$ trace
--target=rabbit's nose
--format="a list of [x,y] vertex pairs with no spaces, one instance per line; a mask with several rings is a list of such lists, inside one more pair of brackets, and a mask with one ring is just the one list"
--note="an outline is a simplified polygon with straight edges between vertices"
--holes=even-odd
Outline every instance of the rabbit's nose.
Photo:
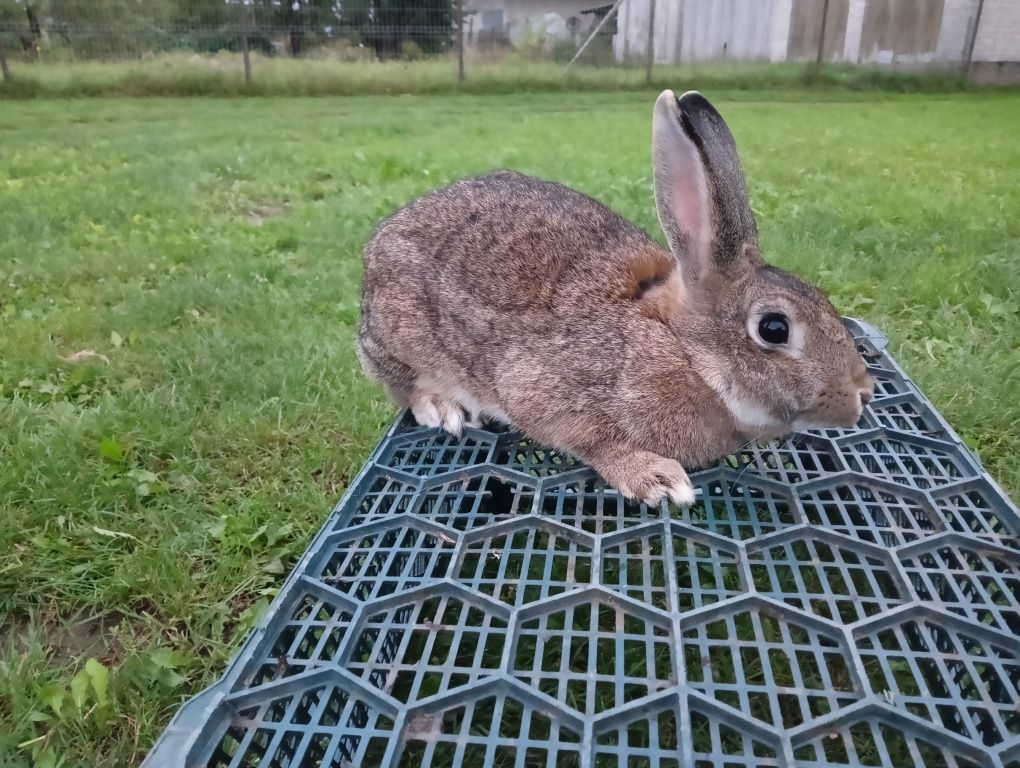
[[873,388],[869,387],[867,388],[858,390],[859,399],[863,407],[868,405],[872,400],[874,396]]

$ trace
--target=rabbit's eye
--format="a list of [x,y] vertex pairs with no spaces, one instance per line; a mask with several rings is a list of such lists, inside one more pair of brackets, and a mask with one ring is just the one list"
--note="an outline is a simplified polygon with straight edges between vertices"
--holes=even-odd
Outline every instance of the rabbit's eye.
[[758,326],[758,334],[763,341],[770,344],[784,344],[788,341],[789,335],[789,322],[786,316],[778,313],[770,313],[763,316],[760,320]]

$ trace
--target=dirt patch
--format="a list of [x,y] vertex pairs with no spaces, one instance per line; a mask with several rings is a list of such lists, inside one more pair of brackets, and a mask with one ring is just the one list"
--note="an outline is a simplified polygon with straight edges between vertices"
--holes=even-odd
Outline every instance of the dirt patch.
[[47,657],[57,663],[89,658],[95,658],[107,665],[118,663],[124,650],[115,631],[123,618],[120,614],[113,613],[97,616],[80,613],[69,617],[51,616],[45,615],[36,617],[34,623],[27,615],[12,616],[0,630],[0,636],[13,638],[16,647],[26,647],[30,644],[33,634],[43,646]]
[[265,221],[282,215],[287,211],[287,207],[281,204],[266,202],[254,204],[248,207],[244,214],[244,218],[254,226],[258,227],[262,226]]
[[332,463],[327,466],[315,468],[310,474],[311,479],[320,486],[328,497],[336,497],[349,483],[349,479],[345,473],[341,471],[335,463]]

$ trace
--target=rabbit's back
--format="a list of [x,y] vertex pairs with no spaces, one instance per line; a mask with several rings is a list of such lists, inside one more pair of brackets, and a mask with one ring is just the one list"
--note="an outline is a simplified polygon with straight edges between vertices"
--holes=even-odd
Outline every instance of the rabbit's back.
[[457,390],[460,399],[482,404],[477,410],[499,414],[497,384],[502,361],[519,349],[544,347],[552,333],[589,326],[591,316],[609,314],[638,289],[638,284],[671,269],[670,256],[644,233],[595,200],[561,185],[509,171],[461,181],[415,200],[382,223],[365,248],[360,349],[366,368],[387,386],[399,403],[409,399],[408,393],[426,381],[443,391]]
[[506,171],[457,182],[415,200],[382,223],[365,250],[365,289],[367,298],[391,281],[400,280],[407,299],[413,294],[435,306],[453,304],[469,315],[477,310],[523,313],[539,309],[573,314],[627,292],[632,286],[635,254],[646,253],[648,260],[668,270],[670,257],[643,232],[590,197],[562,185]]

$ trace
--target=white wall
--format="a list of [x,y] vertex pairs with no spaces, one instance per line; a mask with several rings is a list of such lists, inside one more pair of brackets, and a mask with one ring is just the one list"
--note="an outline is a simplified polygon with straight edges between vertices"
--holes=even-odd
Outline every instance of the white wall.
[[1020,0],[985,0],[974,49],[973,60],[994,62],[1013,61],[1020,61]]
[[[559,14],[565,21],[573,16],[579,17],[582,22],[582,30],[590,29],[593,18],[592,14],[582,15],[582,11],[597,7],[602,4],[601,0],[465,0],[465,13],[478,12],[485,10],[502,10],[504,33],[515,39],[529,26],[535,29],[542,29],[544,15],[551,13]],[[473,29],[476,33],[480,27],[480,13],[474,13],[475,20],[473,24],[469,16],[465,23],[466,29]]]
[[[770,59],[777,55],[779,46],[785,58],[785,34],[781,24],[773,24],[774,8],[785,8],[785,13],[777,13],[776,18],[788,28],[790,0],[655,0],[655,60],[658,64],[711,59]],[[624,0],[619,11],[618,32],[614,40],[614,51],[618,59],[629,57],[643,59],[646,54],[650,13],[652,0]],[[777,33],[782,37],[781,44],[777,42]]]
[[[703,60],[741,59],[786,60],[793,0],[622,0],[613,43],[615,58],[644,60],[647,47],[651,2],[655,2],[654,46],[656,63],[664,64]],[[516,40],[528,26],[540,29],[544,15],[555,12],[565,20],[575,16],[582,21],[581,37],[585,36],[595,21],[594,16],[582,12],[612,0],[465,0],[465,10],[502,9],[504,31]],[[1020,0],[986,0],[973,54],[975,62],[1020,62]],[[897,62],[932,61],[950,64],[962,61],[973,25],[979,0],[944,0],[942,20],[935,51],[911,57],[897,56]],[[892,52],[874,52],[865,59],[860,51],[862,28],[868,0],[850,0],[842,57],[844,61],[882,63],[892,60]],[[475,14],[473,28],[478,30],[480,18]]]

